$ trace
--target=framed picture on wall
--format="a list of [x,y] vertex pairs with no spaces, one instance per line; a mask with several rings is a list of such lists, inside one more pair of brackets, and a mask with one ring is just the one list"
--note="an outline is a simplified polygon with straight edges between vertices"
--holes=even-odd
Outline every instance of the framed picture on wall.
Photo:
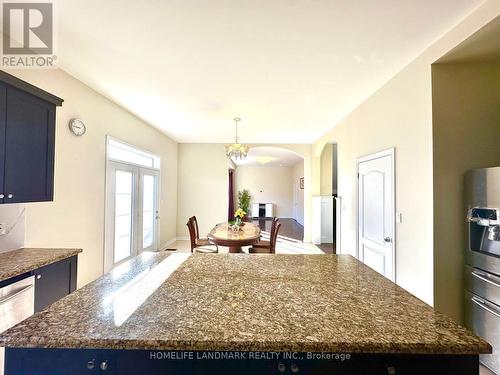
[[304,177],[303,177],[301,178],[300,179],[300,189],[304,189]]

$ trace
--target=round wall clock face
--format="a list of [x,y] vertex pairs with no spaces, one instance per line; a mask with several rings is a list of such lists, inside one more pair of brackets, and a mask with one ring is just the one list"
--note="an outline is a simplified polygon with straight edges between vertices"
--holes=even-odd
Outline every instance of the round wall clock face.
[[72,132],[77,136],[82,136],[86,131],[86,127],[84,123],[79,119],[71,119],[69,123],[69,127]]

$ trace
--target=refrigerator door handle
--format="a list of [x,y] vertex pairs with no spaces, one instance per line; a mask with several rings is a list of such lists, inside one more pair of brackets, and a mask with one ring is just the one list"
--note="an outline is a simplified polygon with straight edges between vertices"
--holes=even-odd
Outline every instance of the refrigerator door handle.
[[498,318],[500,318],[500,312],[495,309],[494,309],[487,304],[486,301],[483,300],[475,296],[474,295],[471,299],[472,301],[480,307],[492,314]]
[[499,284],[495,282],[490,279],[489,278],[487,274],[473,270],[471,273],[473,276],[479,279],[496,287],[500,288],[500,284]]

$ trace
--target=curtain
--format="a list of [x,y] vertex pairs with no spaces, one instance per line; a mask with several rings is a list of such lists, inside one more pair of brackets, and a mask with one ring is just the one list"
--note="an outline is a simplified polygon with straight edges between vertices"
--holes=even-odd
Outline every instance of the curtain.
[[228,187],[228,221],[234,219],[234,214],[235,210],[234,205],[234,170],[232,169],[228,169],[228,176],[229,180]]

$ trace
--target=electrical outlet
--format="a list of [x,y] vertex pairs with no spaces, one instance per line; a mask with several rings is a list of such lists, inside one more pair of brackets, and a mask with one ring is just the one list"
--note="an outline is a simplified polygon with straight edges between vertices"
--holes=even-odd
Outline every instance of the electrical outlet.
[[402,214],[401,212],[397,212],[396,215],[396,222],[398,223],[402,223]]
[[0,236],[2,236],[6,234],[7,232],[7,225],[4,223],[0,223]]

